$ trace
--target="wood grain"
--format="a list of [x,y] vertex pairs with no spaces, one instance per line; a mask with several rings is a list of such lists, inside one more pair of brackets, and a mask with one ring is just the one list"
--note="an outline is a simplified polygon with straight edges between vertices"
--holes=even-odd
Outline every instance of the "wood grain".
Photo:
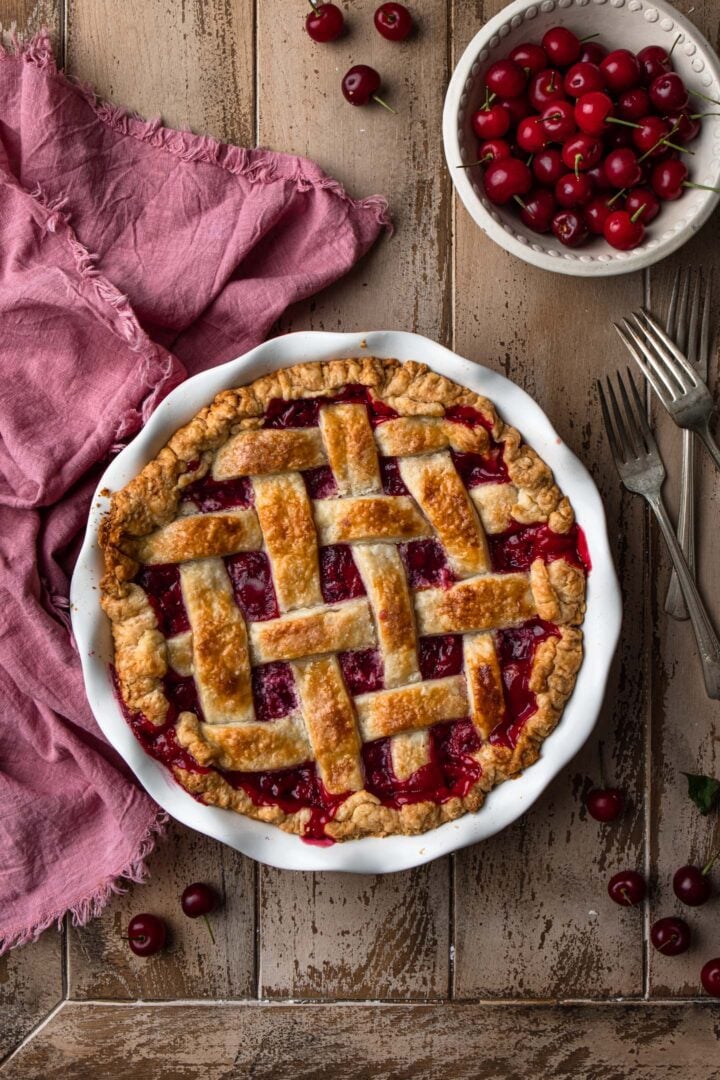
[[453,1006],[371,1006],[361,1009],[338,1006],[135,1006],[81,1006],[70,1002],[6,1067],[3,1080],[43,1080],[47,1075],[62,1076],[64,1080],[106,1080],[241,1080],[305,1080],[341,1076],[349,1080],[402,1080],[420,1076],[427,1080],[519,1080],[551,1077],[578,1080],[666,1080],[681,1075],[689,1080],[705,1080],[716,1074],[719,1048],[716,1011],[709,1005],[634,1007],[630,1005],[557,1007]]
[[11,951],[0,958],[0,1062],[63,998],[63,962],[64,934],[54,927],[44,932],[36,943]]
[[[440,134],[442,95],[419,89],[444,86],[447,65],[445,4],[435,2],[418,8],[418,34],[401,46],[382,40],[371,24],[376,3],[365,0],[345,6],[351,33],[332,45],[315,45],[302,30],[305,12],[299,5],[290,11],[284,0],[264,0],[258,9],[259,143],[275,148],[310,156],[348,186],[353,196],[386,193],[398,231],[391,240],[382,240],[345,280],[285,314],[281,331],[306,329],[345,330],[397,326],[447,340],[449,329],[449,185],[442,159]],[[419,999],[447,993],[449,942],[448,861],[444,860],[417,871],[384,878],[284,873],[263,868],[261,879],[261,996]],[[378,106],[356,109],[343,100],[339,83],[346,68],[361,61],[377,66],[384,78],[383,92],[399,113],[395,117]]]
[[58,57],[62,58],[62,42],[60,4],[59,0],[0,0],[0,27],[7,32],[16,31],[22,38],[28,38],[44,27],[50,32]]
[[[644,719],[648,709],[643,658],[648,648],[644,570],[644,516],[641,504],[621,492],[600,421],[594,380],[617,363],[619,348],[611,320],[630,304],[642,302],[642,283],[639,276],[590,281],[546,273],[511,257],[485,237],[458,203],[455,233],[455,347],[460,354],[497,369],[526,389],[538,401],[570,448],[589,466],[605,499],[628,618],[601,720],[587,746],[522,820],[490,841],[456,854],[455,921],[456,931],[455,992],[456,996],[567,996],[640,995],[643,990],[642,919],[639,912],[621,912],[607,897],[606,880],[618,869],[643,865],[642,812]],[[603,744],[607,774],[630,794],[632,807],[617,827],[600,826],[586,815],[582,798],[599,780],[599,743]],[[454,4],[453,45],[456,57],[486,19],[500,9],[501,3],[470,4],[463,1]]]
[[253,0],[125,0],[121,5],[110,0],[67,0],[67,65],[69,73],[93,84],[100,95],[149,117],[161,114],[167,125],[190,129],[228,141],[251,146],[254,142],[254,107]]
[[[146,885],[132,887],[108,906],[103,916],[90,922],[85,928],[69,930],[68,982],[71,998],[115,999],[232,998],[255,996],[254,952],[255,864],[230,848],[175,823],[165,840],[159,844],[150,861],[151,878]],[[147,960],[133,956],[126,941],[128,919],[141,912],[153,912],[166,919],[169,929],[169,946],[160,954]],[[222,908],[211,918],[216,941],[213,946],[203,919],[190,920],[182,913],[179,900],[184,887],[198,880],[212,885],[223,898]]]

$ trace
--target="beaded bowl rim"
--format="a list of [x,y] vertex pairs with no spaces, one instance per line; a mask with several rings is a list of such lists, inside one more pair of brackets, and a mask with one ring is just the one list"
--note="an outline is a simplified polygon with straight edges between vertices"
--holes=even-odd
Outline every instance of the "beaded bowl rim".
[[[266,864],[285,869],[386,873],[412,868],[494,835],[521,816],[582,747],[596,724],[620,630],[622,609],[620,592],[610,551],[603,502],[589,473],[554,430],[543,410],[524,390],[500,374],[464,358],[423,336],[399,331],[376,331],[359,333],[297,332],[267,341],[241,357],[186,380],[164,399],[143,429],[111,463],[102,476],[92,500],[87,530],[71,583],[70,595],[72,627],[82,665],[87,698],[100,728],[153,799],[175,819]],[[588,577],[587,609],[583,627],[588,659],[581,666],[572,695],[555,730],[544,740],[539,760],[511,782],[503,783],[490,792],[482,808],[420,835],[361,838],[325,847],[313,846],[279,828],[221,808],[200,804],[173,779],[166,767],[146,753],[123,716],[113,691],[109,666],[112,653],[110,625],[99,605],[102,559],[97,536],[100,521],[109,508],[108,493],[123,487],[156,455],[172,434],[224,389],[244,385],[269,372],[298,363],[365,355],[417,361],[491,399],[508,422],[517,422],[522,434],[553,470],[558,483],[571,502],[587,540],[592,569]]]
[[[443,115],[443,137],[446,160],[454,187],[473,220],[497,244],[528,263],[550,271],[575,276],[610,276],[638,271],[659,261],[678,249],[697,233],[720,203],[720,193],[693,190],[679,203],[668,204],[671,208],[687,204],[689,212],[662,231],[648,235],[641,246],[630,252],[617,251],[600,238],[591,242],[593,248],[567,249],[550,234],[537,234],[524,227],[514,213],[489,203],[482,192],[477,169],[460,169],[478,144],[475,135],[468,147],[468,108],[478,76],[491,60],[507,54],[509,37],[530,21],[541,19],[549,24],[567,25],[579,9],[606,13],[608,24],[616,22],[621,13],[641,19],[648,35],[647,44],[655,44],[661,31],[670,45],[678,34],[684,35],[679,45],[696,78],[702,77],[703,91],[720,99],[720,61],[707,40],[687,18],[663,0],[515,0],[487,22],[471,40],[456,65],[446,93]],[[720,186],[720,117],[704,136],[701,182]],[[539,40],[541,33],[533,32],[533,38]]]

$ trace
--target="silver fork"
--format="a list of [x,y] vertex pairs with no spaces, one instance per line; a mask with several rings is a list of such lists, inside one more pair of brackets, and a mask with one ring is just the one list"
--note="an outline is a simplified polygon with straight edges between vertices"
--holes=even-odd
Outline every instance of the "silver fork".
[[[678,269],[675,274],[665,328],[668,335],[696,369],[701,380],[707,384],[710,351],[710,311],[712,292],[712,267],[707,278],[705,299],[702,303],[702,276],[699,270],[694,274],[690,268]],[[680,490],[680,501],[676,532],[692,574],[696,577],[695,564],[696,553],[695,534],[695,444],[692,432],[688,428],[682,430],[682,456]],[[673,569],[665,602],[665,610],[675,619],[686,620],[688,615],[676,573]],[[688,324],[688,304],[690,304],[690,315]],[[700,319],[701,302],[703,311]]]
[[621,479],[627,489],[644,497],[654,512],[669,550],[687,606],[699,650],[706,690],[709,698],[720,700],[720,645],[677,538],[662,497],[661,490],[666,474],[636,386],[628,369],[629,394],[621,374],[616,374],[622,407],[619,403],[611,379],[607,377],[607,393],[610,403],[609,408],[601,381],[597,382],[602,412],[612,454]]

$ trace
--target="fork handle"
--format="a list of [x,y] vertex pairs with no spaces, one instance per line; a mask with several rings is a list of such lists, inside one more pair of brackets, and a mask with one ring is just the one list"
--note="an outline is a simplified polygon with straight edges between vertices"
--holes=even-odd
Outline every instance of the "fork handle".
[[656,516],[670,553],[686,603],[698,646],[707,694],[711,699],[720,700],[720,644],[686,561],[661,497],[656,495],[648,497],[648,502]]
[[716,466],[720,469],[720,450],[710,430],[709,416],[701,425],[693,428],[701,440],[712,457]]
[[[691,574],[695,579],[695,506],[694,485],[695,463],[695,446],[693,432],[688,429],[682,429],[682,457],[681,490],[677,529],[677,536],[686,558]],[[675,620],[688,620],[688,612],[676,572],[673,568],[665,603],[665,609]]]

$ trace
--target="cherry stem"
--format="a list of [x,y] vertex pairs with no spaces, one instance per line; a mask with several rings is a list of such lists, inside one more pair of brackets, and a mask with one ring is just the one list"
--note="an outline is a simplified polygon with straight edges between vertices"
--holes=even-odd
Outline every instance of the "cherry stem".
[[584,155],[581,153],[577,153],[575,156],[574,167],[574,172],[577,179],[579,179],[579,163],[583,158]]
[[628,892],[626,888],[621,888],[619,891],[621,896],[625,899],[627,906],[632,906],[632,907],[636,906],[634,902],[630,899]]
[[720,855],[720,848],[711,855],[709,860],[702,870],[702,875],[707,875]]
[[638,128],[642,126],[639,124],[615,117],[606,117],[606,122],[613,123],[633,128]]
[[704,113],[700,113],[690,114],[689,113],[690,119],[701,119],[705,117],[712,116],[720,116],[720,113],[716,112],[708,112]]
[[526,162],[527,167],[530,167],[532,163],[534,157],[534,153],[530,153]]
[[513,198],[518,204],[522,209],[526,209],[526,205],[525,204],[522,200],[519,195],[515,194]]
[[720,193],[720,188],[696,183],[687,181],[683,181],[682,186],[690,188],[700,189],[705,190],[712,191],[716,193]]
[[607,205],[608,207],[614,204],[614,202],[624,194],[626,193],[627,188],[622,188],[616,192],[616,193],[612,198],[607,201]]
[[315,13],[317,14],[318,12],[318,5],[316,1],[317,0],[309,0],[310,5]]
[[377,95],[372,95],[372,99],[392,114],[397,115],[397,111],[389,105]]
[[705,95],[698,91],[694,90],[690,92],[695,96],[700,98],[713,104],[720,105],[720,101],[716,99],[713,99]]
[[146,935],[128,935],[128,941],[135,941],[144,942],[148,939]]
[[689,154],[693,156],[695,155],[695,151],[689,149],[673,142],[667,139],[662,139],[662,144],[675,150],[681,153]]
[[555,72],[553,71],[551,75],[551,78],[549,82],[547,87],[546,92],[554,92],[555,88]]
[[638,219],[646,208],[648,204],[644,203],[632,214],[630,219],[633,224],[637,222]]
[[581,43],[592,40],[600,36],[600,32],[597,32],[586,36],[580,39]]
[[463,169],[467,169],[473,167],[484,165],[488,161],[493,160],[493,155],[489,153],[482,158],[475,161],[471,163],[458,165],[457,167]]
[[680,937],[677,933],[673,933],[672,935],[659,949],[660,952],[664,952],[666,948],[680,941]]
[[681,123],[678,120],[673,126],[666,136],[661,137],[649,150],[639,157],[638,162],[642,162],[648,158],[660,145],[671,145],[667,143],[668,136],[672,136],[678,129]]
[[679,33],[676,37],[668,54],[668,59],[671,59],[674,51],[679,42],[683,38],[683,34]]
[[211,939],[214,946],[216,943],[215,937],[209,920],[207,914],[204,914],[203,917],[205,923]]

